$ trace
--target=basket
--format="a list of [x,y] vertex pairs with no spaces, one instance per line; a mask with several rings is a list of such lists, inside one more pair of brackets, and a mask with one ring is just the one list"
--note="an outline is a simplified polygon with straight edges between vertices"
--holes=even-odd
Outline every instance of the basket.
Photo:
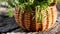
[[[35,15],[35,8],[32,8],[33,12],[33,15],[31,15],[29,9],[27,8],[24,9],[24,13],[22,14],[19,7],[16,7],[15,10],[14,16],[16,21],[20,27],[24,29],[24,30],[28,30],[30,32],[35,32],[48,30],[50,28],[54,25],[56,21],[57,15],[56,3],[55,0],[52,4],[51,2],[51,6],[48,7],[48,12],[47,12],[44,10],[42,10],[44,20],[43,18],[42,22],[37,22],[37,20],[33,19],[32,19]],[[38,12],[38,14],[39,14],[39,13]],[[48,16],[47,17],[47,15],[48,15]]]

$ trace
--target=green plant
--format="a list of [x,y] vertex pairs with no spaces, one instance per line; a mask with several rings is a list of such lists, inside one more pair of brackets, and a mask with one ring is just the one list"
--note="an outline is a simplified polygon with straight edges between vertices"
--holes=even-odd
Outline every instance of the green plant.
[[[22,15],[24,12],[23,10],[26,8],[28,8],[29,9],[31,14],[33,14],[32,9],[33,8],[37,9],[35,10],[36,14],[34,18],[38,16],[40,17],[37,18],[39,22],[40,21],[43,19],[43,15],[41,11],[42,11],[42,9],[46,10],[48,7],[49,5],[50,7],[50,3],[51,4],[53,0],[5,0],[8,2],[9,6],[8,8],[10,9],[14,7],[14,8],[18,7],[21,8]],[[11,10],[7,10],[10,12],[8,12],[11,17],[12,15],[12,14]],[[38,12],[40,12],[40,15],[38,15]]]
[[12,9],[8,9],[8,13],[9,17],[12,17],[13,16],[13,12]]

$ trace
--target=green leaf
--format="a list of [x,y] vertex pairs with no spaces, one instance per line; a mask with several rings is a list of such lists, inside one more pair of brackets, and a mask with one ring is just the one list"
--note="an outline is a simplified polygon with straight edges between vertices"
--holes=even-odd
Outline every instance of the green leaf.
[[43,18],[43,15],[41,11],[38,19],[39,22],[41,22]]
[[36,6],[36,18],[38,15],[39,10],[40,12],[40,6],[38,6],[40,5]]
[[9,17],[13,17],[13,11],[10,9],[8,9],[8,13]]
[[16,6],[12,4],[15,2],[12,0],[6,0],[9,5],[9,6],[14,7]]
[[22,14],[24,13],[25,5],[21,4],[20,6],[19,4],[19,8],[22,10],[20,10]]
[[16,2],[14,3],[19,4],[19,1],[17,0],[14,1]]
[[31,14],[33,14],[32,9],[29,4],[25,7],[29,7],[27,8],[29,9]]

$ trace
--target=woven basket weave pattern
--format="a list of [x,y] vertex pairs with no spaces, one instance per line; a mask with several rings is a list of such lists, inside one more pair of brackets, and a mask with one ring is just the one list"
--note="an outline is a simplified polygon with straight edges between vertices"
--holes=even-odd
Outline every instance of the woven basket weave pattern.
[[[45,10],[42,10],[44,20],[43,18],[42,22],[39,23],[38,21],[37,23],[35,19],[32,20],[32,19],[35,15],[35,9],[31,9],[33,10],[33,15],[31,15],[29,10],[30,9],[26,8],[23,14],[21,12],[19,8],[17,8],[19,7],[15,8],[15,12],[14,16],[16,21],[19,25],[20,26],[24,29],[30,31],[34,31],[32,32],[37,31],[43,31],[48,29],[52,27],[54,24],[56,20],[57,12],[56,13],[57,9],[56,11],[56,5],[52,5],[54,6],[47,7],[49,8],[47,13]],[[48,15],[48,16],[47,17],[47,15]]]

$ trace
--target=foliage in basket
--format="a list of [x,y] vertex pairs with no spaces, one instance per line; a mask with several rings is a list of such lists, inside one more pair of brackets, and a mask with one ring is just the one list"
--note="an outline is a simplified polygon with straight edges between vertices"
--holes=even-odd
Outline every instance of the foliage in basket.
[[[47,11],[48,11],[48,8],[53,1],[54,0],[7,0],[8,4],[9,4],[9,8],[11,8],[16,7],[14,8],[18,7],[21,8],[22,11],[20,12],[24,13],[23,9],[28,8],[29,9],[31,14],[33,14],[32,9],[33,8],[37,9],[36,10],[36,15],[32,18],[36,18],[34,17],[39,16],[38,19],[38,21],[40,21],[44,18],[42,18],[43,16],[41,12],[42,8],[43,9]],[[7,13],[11,16],[9,17],[13,16],[12,13],[12,11],[11,10],[7,10],[10,12]],[[40,10],[40,15],[38,15],[38,13]]]
[[[16,10],[17,10],[17,12],[19,12],[18,10],[19,7],[19,10],[20,10],[21,14],[19,14],[20,15],[20,17],[19,16],[15,16],[15,19],[17,17],[21,18],[21,14],[24,14],[27,13],[27,15],[31,16],[30,15],[34,15],[32,18],[30,18],[30,20],[36,20],[36,23],[34,22],[33,23],[32,22],[29,24],[27,22],[28,26],[27,27],[25,23],[23,23],[23,21],[21,19],[19,21],[22,21],[21,23],[24,25],[25,25],[25,26],[23,26],[24,27],[26,26],[25,30],[28,29],[29,31],[39,31],[39,27],[41,27],[41,29],[43,31],[45,30],[48,29],[48,27],[46,27],[46,29],[43,28],[45,27],[42,22],[43,19],[45,19],[45,22],[47,20],[47,25],[46,26],[49,26],[50,29],[50,25],[48,25],[48,23],[50,23],[50,22],[48,22],[50,20],[50,21],[52,20],[52,23],[56,21],[53,21],[55,19],[55,20],[57,20],[55,19],[55,15],[53,15],[52,14],[50,15],[51,17],[49,17],[49,13],[48,13],[49,12],[49,8],[52,5],[53,7],[56,4],[56,0],[7,0],[8,4],[9,4],[9,7],[8,8],[9,8],[9,12],[8,12],[10,16],[12,16],[12,13],[11,10],[10,10],[11,8],[17,8]],[[43,18],[45,15],[42,15],[46,13],[47,18],[46,19],[45,18]],[[52,11],[53,14],[57,14],[54,11]],[[32,29],[31,29],[36,27],[36,30]],[[48,20],[48,18],[51,18],[51,20],[50,19]],[[25,12],[29,10],[29,12]],[[33,12],[33,9],[34,9],[34,12]],[[46,11],[45,13],[43,11]],[[35,12],[35,15],[34,15],[34,12]],[[25,9],[27,10],[25,11]],[[28,19],[26,18],[26,20]],[[53,20],[52,18],[54,18]],[[26,15],[23,15],[26,16]],[[39,25],[42,24],[42,25]],[[31,13],[29,14],[29,13]],[[55,7],[54,7],[55,8]],[[28,17],[28,16],[27,16]],[[53,17],[54,16],[54,17]],[[24,17],[23,17],[24,18]],[[17,20],[16,21],[17,21]],[[20,22],[19,22],[20,23]],[[46,24],[46,23],[45,24]],[[20,24],[21,25],[21,24]],[[22,26],[21,26],[22,27]]]

